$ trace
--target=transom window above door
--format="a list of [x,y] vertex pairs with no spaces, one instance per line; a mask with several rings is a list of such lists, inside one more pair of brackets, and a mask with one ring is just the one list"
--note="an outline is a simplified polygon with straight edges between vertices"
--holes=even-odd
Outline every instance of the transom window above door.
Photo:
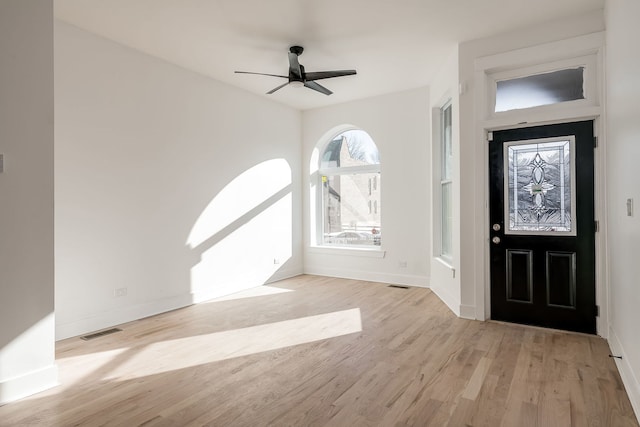
[[585,56],[504,71],[495,71],[488,74],[489,81],[488,89],[489,113],[495,117],[511,114],[517,114],[517,112],[552,108],[570,108],[580,106],[591,106],[597,104],[596,61],[596,55]]
[[585,66],[566,69],[497,81],[496,86],[495,112],[501,112],[519,109],[535,107],[585,99],[584,80]]

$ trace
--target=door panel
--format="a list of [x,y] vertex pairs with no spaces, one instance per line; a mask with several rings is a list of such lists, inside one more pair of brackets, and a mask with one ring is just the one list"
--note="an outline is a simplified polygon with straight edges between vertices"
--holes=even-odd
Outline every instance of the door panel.
[[494,319],[590,333],[596,333],[595,286],[595,246],[593,121],[578,122],[508,130],[494,132],[489,147],[490,244],[491,316]]
[[517,250],[507,249],[507,300],[514,302],[533,303],[533,266],[532,268],[533,252],[530,250]]
[[547,254],[547,264],[546,268],[547,276],[547,303],[551,306],[570,308],[575,309],[576,281],[576,252],[569,253],[553,252],[549,251]]

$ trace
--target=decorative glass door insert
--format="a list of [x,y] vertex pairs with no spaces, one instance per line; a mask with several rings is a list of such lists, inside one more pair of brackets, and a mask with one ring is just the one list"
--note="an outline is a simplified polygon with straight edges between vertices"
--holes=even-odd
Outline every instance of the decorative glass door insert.
[[505,204],[506,234],[537,235],[576,235],[575,218],[575,161],[575,139],[572,135],[566,137],[508,142],[504,143],[504,167],[508,172],[504,177]]

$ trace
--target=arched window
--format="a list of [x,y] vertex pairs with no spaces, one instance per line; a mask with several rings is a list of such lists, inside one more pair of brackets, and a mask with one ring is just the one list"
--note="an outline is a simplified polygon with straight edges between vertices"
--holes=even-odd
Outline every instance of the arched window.
[[379,153],[375,143],[364,130],[347,130],[332,138],[321,153],[318,176],[320,180],[318,194],[321,213],[317,226],[318,226],[319,244],[327,246],[372,246],[381,244],[380,197],[381,182]]

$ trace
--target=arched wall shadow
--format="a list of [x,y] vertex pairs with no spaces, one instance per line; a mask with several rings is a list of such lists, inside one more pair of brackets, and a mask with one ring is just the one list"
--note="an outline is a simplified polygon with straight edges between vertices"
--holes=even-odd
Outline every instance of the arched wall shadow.
[[186,242],[191,251],[192,261],[190,283],[193,302],[199,302],[265,284],[292,257],[292,183],[291,168],[285,159],[272,159],[260,163],[248,169],[229,182],[210,202],[193,225]]

